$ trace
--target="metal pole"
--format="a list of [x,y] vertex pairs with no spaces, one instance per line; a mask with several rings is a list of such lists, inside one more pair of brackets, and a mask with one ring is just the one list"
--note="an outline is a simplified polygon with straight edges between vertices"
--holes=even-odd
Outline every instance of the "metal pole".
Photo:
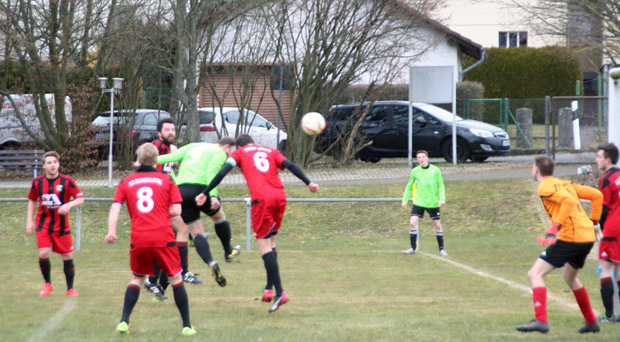
[[76,218],[77,222],[76,227],[76,251],[79,251],[81,246],[81,216],[82,212],[81,207],[80,205],[78,208],[77,206]]
[[251,198],[245,198],[246,208],[246,250],[250,252],[250,245],[251,225]]
[[112,187],[112,181],[113,175],[112,177],[113,154],[113,130],[114,122],[113,124],[114,116],[114,88],[109,89],[111,97],[110,127],[109,132],[109,146],[108,169],[108,187]]

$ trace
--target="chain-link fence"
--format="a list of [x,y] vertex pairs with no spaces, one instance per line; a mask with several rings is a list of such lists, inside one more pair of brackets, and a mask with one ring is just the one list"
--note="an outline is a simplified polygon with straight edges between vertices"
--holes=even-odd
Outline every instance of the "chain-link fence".
[[[574,145],[559,144],[560,137],[575,141],[572,128],[566,129],[563,125],[561,130],[560,126],[561,116],[570,114],[573,123],[578,118],[579,138],[581,149],[592,149],[601,142],[605,140],[607,123],[607,98],[598,96],[560,96],[554,97],[523,99],[467,99],[464,118],[478,120],[496,125],[506,130],[510,137],[512,149],[528,149],[537,152],[543,150],[550,153],[558,149],[572,149]],[[531,113],[531,127],[526,127],[519,123],[517,112],[525,109]]]

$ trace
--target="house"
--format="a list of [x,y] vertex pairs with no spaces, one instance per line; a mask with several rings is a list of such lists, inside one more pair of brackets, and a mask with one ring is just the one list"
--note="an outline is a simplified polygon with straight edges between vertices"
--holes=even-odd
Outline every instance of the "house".
[[[553,15],[564,14],[569,16],[568,34],[560,35],[551,28],[532,18],[526,9],[517,6],[506,1],[490,0],[445,0],[445,5],[433,13],[433,17],[439,20],[452,30],[472,39],[479,43],[486,48],[497,47],[504,47],[508,48],[528,46],[536,48],[555,45],[573,48],[578,54],[583,73],[584,87],[586,94],[596,95],[597,78],[603,64],[602,39],[603,24],[600,20],[590,17],[582,10],[574,6],[558,9]],[[550,14],[548,20],[566,20],[566,18],[555,18]],[[542,2],[531,0],[528,5],[533,6]]]
[[[277,122],[278,116],[278,103],[282,98],[282,107],[284,115],[288,115],[290,107],[290,91],[286,86],[286,81],[280,95],[279,82],[273,82],[274,76],[278,80],[279,66],[267,63],[260,63],[256,64],[239,62],[235,63],[221,61],[202,67],[209,70],[208,77],[201,86],[199,98],[199,107],[222,106],[237,106],[242,98],[248,108],[256,111],[273,123]],[[389,83],[396,84],[409,84],[409,66],[455,66],[455,80],[459,79],[462,72],[462,59],[463,53],[479,60],[484,60],[485,54],[482,45],[453,30],[437,21],[421,15],[402,1],[397,3],[399,15],[405,20],[416,20],[422,24],[420,28],[416,30],[415,35],[401,37],[406,42],[410,42],[402,53],[400,57],[396,58],[400,70]],[[379,67],[375,70],[368,70],[360,76],[356,84],[370,84],[376,74],[383,72]],[[243,85],[248,83],[248,70],[252,73],[252,91],[245,90]],[[291,72],[285,73],[285,77],[293,77]],[[271,96],[270,89],[275,91],[276,96]],[[288,118],[284,116],[283,120],[287,122]],[[392,55],[384,58],[394,58]]]

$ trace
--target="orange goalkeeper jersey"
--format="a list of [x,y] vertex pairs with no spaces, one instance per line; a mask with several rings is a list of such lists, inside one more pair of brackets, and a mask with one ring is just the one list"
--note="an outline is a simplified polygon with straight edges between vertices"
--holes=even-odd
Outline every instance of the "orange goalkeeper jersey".
[[[561,224],[558,239],[567,242],[583,243],[595,241],[595,235],[592,220],[599,220],[602,212],[603,195],[600,191],[594,188],[573,183],[569,181],[560,179],[553,177],[548,177],[538,186],[538,193],[541,198],[548,215],[552,222],[557,222]],[[592,212],[589,218],[581,204],[580,199],[586,199],[591,201]]]

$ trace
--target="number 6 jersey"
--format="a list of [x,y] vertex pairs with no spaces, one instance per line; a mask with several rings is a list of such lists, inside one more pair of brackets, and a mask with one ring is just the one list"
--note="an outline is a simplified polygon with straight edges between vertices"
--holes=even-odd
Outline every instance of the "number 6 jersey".
[[127,208],[132,222],[131,231],[131,248],[148,247],[163,247],[175,242],[175,236],[171,226],[169,209],[173,204],[183,202],[179,190],[172,180],[170,176],[159,172],[154,167],[142,165],[135,173],[123,178],[116,191],[113,200],[122,204],[127,201]]

